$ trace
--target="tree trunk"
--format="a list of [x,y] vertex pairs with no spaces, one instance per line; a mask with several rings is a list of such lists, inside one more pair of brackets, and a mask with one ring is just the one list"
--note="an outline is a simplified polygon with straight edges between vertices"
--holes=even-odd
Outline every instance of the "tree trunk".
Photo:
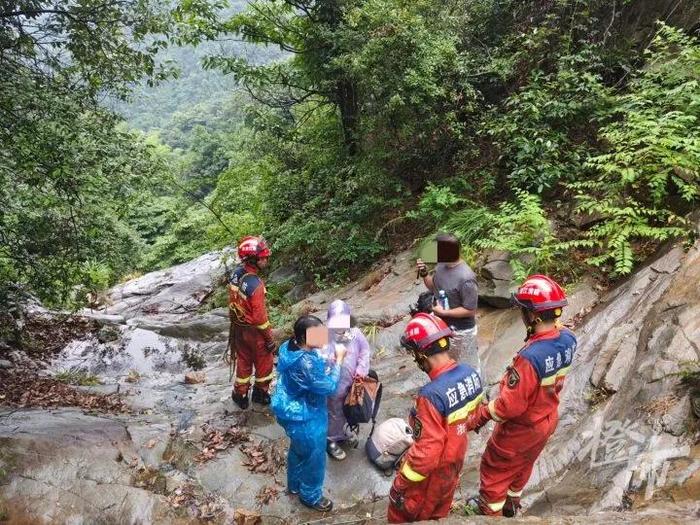
[[340,111],[344,140],[347,150],[350,155],[354,155],[357,151],[357,138],[358,106],[355,85],[351,80],[343,79],[337,82],[336,93],[336,104]]

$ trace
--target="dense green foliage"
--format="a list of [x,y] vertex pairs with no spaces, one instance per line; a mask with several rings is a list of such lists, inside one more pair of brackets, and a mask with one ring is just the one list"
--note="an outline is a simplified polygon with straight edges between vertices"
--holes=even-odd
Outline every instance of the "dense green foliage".
[[[140,233],[129,226],[133,204],[148,193],[159,194],[162,181],[172,176],[165,160],[149,144],[123,126],[115,115],[103,108],[100,101],[108,94],[114,97],[125,96],[133,82],[144,77],[153,82],[168,76],[168,68],[158,66],[153,56],[168,42],[183,42],[176,20],[179,10],[167,11],[158,2],[94,0],[28,0],[0,3],[0,193],[0,301],[6,297],[10,283],[24,285],[44,299],[53,302],[68,300],[78,283],[92,288],[103,285],[134,266],[142,243]],[[211,19],[209,3],[191,1],[187,10],[189,21]]]
[[[698,170],[697,125],[700,69],[697,38],[653,20],[692,21],[695,8],[685,1],[685,19],[661,4],[629,2],[617,7],[595,0],[560,0],[548,3],[486,0],[450,2],[383,0],[256,0],[243,12],[210,25],[217,35],[237,35],[250,42],[278,46],[290,59],[262,64],[220,53],[206,59],[206,65],[236,76],[254,99],[230,160],[232,167],[221,172],[211,200],[218,213],[251,227],[258,226],[273,240],[280,259],[293,260],[318,277],[344,278],[396,245],[440,227],[459,233],[471,252],[502,248],[516,254],[513,264],[518,275],[534,269],[566,274],[582,256],[608,274],[627,274],[650,240],[655,242],[686,234],[688,225],[682,216],[697,205]],[[629,20],[648,21],[642,31]],[[217,232],[211,246],[226,242]],[[210,216],[208,230],[217,226]]]
[[[61,298],[78,282],[95,289],[131,270],[143,271],[184,261],[203,252],[229,245],[245,233],[261,232],[274,242],[275,262],[294,262],[319,280],[342,280],[364,269],[378,257],[439,229],[451,229],[462,238],[470,258],[489,248],[511,251],[517,277],[536,269],[565,277],[576,272],[584,260],[608,275],[624,275],[658,242],[688,234],[688,213],[697,207],[700,158],[700,58],[696,23],[700,10],[692,1],[666,2],[579,0],[530,1],[502,0],[259,0],[229,3],[203,0],[174,1],[167,10],[153,2],[43,1],[15,2],[0,14],[2,112],[0,168],[2,187],[0,278],[32,285],[46,298]],[[115,104],[141,132],[130,132],[99,104],[102,96],[123,97],[140,81],[130,105]],[[62,42],[54,52],[29,32],[17,29],[38,25]],[[167,76],[171,58],[182,63],[182,76],[153,89],[145,86]],[[164,52],[166,44],[187,45]],[[207,72],[194,66],[201,59]]]

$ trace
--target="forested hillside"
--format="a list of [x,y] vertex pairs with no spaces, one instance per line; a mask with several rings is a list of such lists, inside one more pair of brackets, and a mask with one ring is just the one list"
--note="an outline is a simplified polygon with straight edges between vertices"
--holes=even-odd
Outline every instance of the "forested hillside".
[[[692,0],[607,2],[591,0],[522,1],[484,0],[450,2],[378,0],[349,1],[259,0],[250,3],[195,0],[170,3],[35,0],[3,3],[0,14],[1,211],[1,282],[24,285],[44,299],[62,302],[78,296],[75,285],[98,289],[136,272],[163,267],[230,244],[243,234],[260,231],[273,242],[276,263],[293,261],[319,282],[339,281],[356,274],[382,255],[442,228],[459,234],[470,257],[488,248],[510,251],[518,277],[534,268],[571,280],[593,268],[605,277],[623,276],[663,240],[692,235],[688,214],[697,207],[700,152],[700,6]],[[170,58],[180,63],[180,80],[172,79]],[[108,107],[117,108],[127,119],[123,123]]]

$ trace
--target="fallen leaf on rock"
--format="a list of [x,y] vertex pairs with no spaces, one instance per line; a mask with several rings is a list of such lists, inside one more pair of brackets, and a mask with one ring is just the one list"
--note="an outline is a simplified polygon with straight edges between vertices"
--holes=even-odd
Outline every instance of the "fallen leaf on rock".
[[244,444],[240,446],[240,450],[248,457],[242,462],[251,472],[274,474],[285,464],[285,456],[284,452],[276,442],[270,441],[265,442],[260,442],[253,444]]
[[235,525],[258,525],[262,523],[262,519],[260,514],[256,512],[243,509],[236,509],[234,515],[234,521]]
[[275,487],[271,486],[263,486],[258,492],[256,496],[256,501],[259,508],[270,503],[278,498],[279,494],[279,490]]
[[115,412],[127,412],[128,408],[118,394],[106,394],[88,393],[49,377],[43,377],[27,372],[19,374],[0,373],[0,393],[3,397],[3,402],[10,405],[24,408],[34,407],[47,408],[59,406],[73,406],[88,410]]
[[200,453],[195,457],[195,461],[200,462],[205,462],[214,459],[218,452],[226,450],[232,446],[237,444],[246,442],[250,440],[248,428],[234,425],[223,431],[215,428],[210,425],[205,423],[202,427],[204,434],[202,441],[204,446]]
[[207,521],[215,519],[220,516],[223,510],[223,504],[217,497],[212,494],[202,494],[193,484],[189,483],[178,488],[169,495],[168,502],[175,509],[181,508],[186,509],[191,516],[198,519]]

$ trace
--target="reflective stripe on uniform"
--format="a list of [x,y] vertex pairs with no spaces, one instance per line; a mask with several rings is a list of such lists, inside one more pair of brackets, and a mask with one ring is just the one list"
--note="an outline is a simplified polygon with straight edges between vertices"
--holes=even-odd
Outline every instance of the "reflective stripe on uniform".
[[244,384],[245,383],[249,383],[251,378],[251,376],[246,376],[248,377],[242,378],[236,377],[235,380],[236,383]]
[[415,482],[420,482],[426,479],[427,477],[420,474],[412,469],[406,461],[401,469],[401,473],[409,480]]
[[496,512],[501,511],[505,504],[506,500],[504,499],[505,500],[499,502],[493,503],[487,503],[488,507],[493,511]]
[[481,403],[483,396],[483,392],[473,400],[468,403],[463,407],[449,414],[447,420],[449,425],[456,422],[467,418],[472,411],[474,411],[478,404]]
[[507,495],[511,497],[520,497],[522,494],[523,490],[517,491],[513,491],[509,489],[507,492]]
[[255,382],[258,383],[264,382],[272,380],[275,376],[274,372],[273,372],[267,376],[259,378],[256,377]]
[[555,384],[557,379],[564,378],[567,374],[570,369],[570,365],[561,369],[555,374],[551,376],[544,378],[541,382],[541,386],[549,386]]
[[261,329],[261,330],[266,329],[270,326],[270,322],[268,321],[260,325],[257,325],[256,328]]
[[499,416],[498,415],[495,409],[495,400],[493,400],[488,403],[488,409],[490,414],[494,421],[498,422],[502,422],[505,420]]

